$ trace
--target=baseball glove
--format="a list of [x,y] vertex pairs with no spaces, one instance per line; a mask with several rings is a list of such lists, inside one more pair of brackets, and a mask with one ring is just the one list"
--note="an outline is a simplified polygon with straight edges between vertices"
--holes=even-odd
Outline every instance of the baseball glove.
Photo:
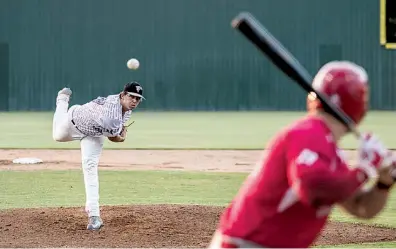
[[121,131],[120,136],[124,138],[125,139],[126,138],[127,130],[134,122],[134,121],[130,124],[125,126],[125,124],[123,127]]

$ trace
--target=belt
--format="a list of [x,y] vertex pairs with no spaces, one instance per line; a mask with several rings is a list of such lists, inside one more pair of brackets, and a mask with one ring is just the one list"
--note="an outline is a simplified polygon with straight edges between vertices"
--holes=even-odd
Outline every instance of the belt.
[[84,134],[77,126],[74,121],[75,120],[71,119],[71,122],[76,129],[82,134]]

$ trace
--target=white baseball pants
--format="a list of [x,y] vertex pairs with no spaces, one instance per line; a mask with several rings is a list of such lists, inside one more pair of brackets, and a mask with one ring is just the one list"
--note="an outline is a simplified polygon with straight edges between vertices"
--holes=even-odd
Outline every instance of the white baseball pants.
[[233,248],[267,248],[269,247],[264,247],[260,245],[250,241],[235,237],[231,237],[223,234],[218,230],[216,230],[208,247],[208,249],[212,249]]
[[83,135],[72,123],[72,114],[75,109],[80,107],[80,105],[74,105],[68,109],[69,104],[67,100],[58,97],[56,109],[53,119],[53,140],[60,142],[68,142],[80,139],[82,167],[83,171],[86,196],[86,202],[85,209],[89,216],[100,216],[99,201],[99,189],[98,166],[103,147],[104,137],[91,137]]

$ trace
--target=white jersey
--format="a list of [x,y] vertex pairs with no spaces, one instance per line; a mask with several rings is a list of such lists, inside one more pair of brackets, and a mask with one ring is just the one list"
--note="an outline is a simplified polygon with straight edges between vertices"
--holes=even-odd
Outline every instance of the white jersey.
[[129,119],[131,115],[132,111],[127,111],[123,116],[119,95],[118,94],[114,95],[110,95],[106,97],[99,97],[75,109],[72,115],[72,122],[80,132],[87,136],[97,137],[98,136],[114,137],[120,134],[123,126]]

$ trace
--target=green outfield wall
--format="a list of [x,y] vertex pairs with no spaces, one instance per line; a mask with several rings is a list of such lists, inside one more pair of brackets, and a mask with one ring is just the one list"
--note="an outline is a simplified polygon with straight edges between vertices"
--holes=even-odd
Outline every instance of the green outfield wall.
[[[62,86],[70,86],[74,92],[72,103],[82,103],[94,97],[118,92],[127,81],[136,80],[143,84],[147,100],[141,105],[141,109],[152,110],[301,110],[305,107],[304,93],[273,66],[246,40],[230,26],[230,20],[241,11],[250,11],[289,48],[312,73],[327,61],[337,59],[352,60],[366,67],[370,75],[372,90],[371,108],[389,110],[396,108],[396,50],[387,50],[379,45],[379,2],[374,0],[159,0],[0,0],[0,110],[53,110],[56,93]],[[138,58],[142,64],[138,71],[127,70],[126,61],[132,57]]]

